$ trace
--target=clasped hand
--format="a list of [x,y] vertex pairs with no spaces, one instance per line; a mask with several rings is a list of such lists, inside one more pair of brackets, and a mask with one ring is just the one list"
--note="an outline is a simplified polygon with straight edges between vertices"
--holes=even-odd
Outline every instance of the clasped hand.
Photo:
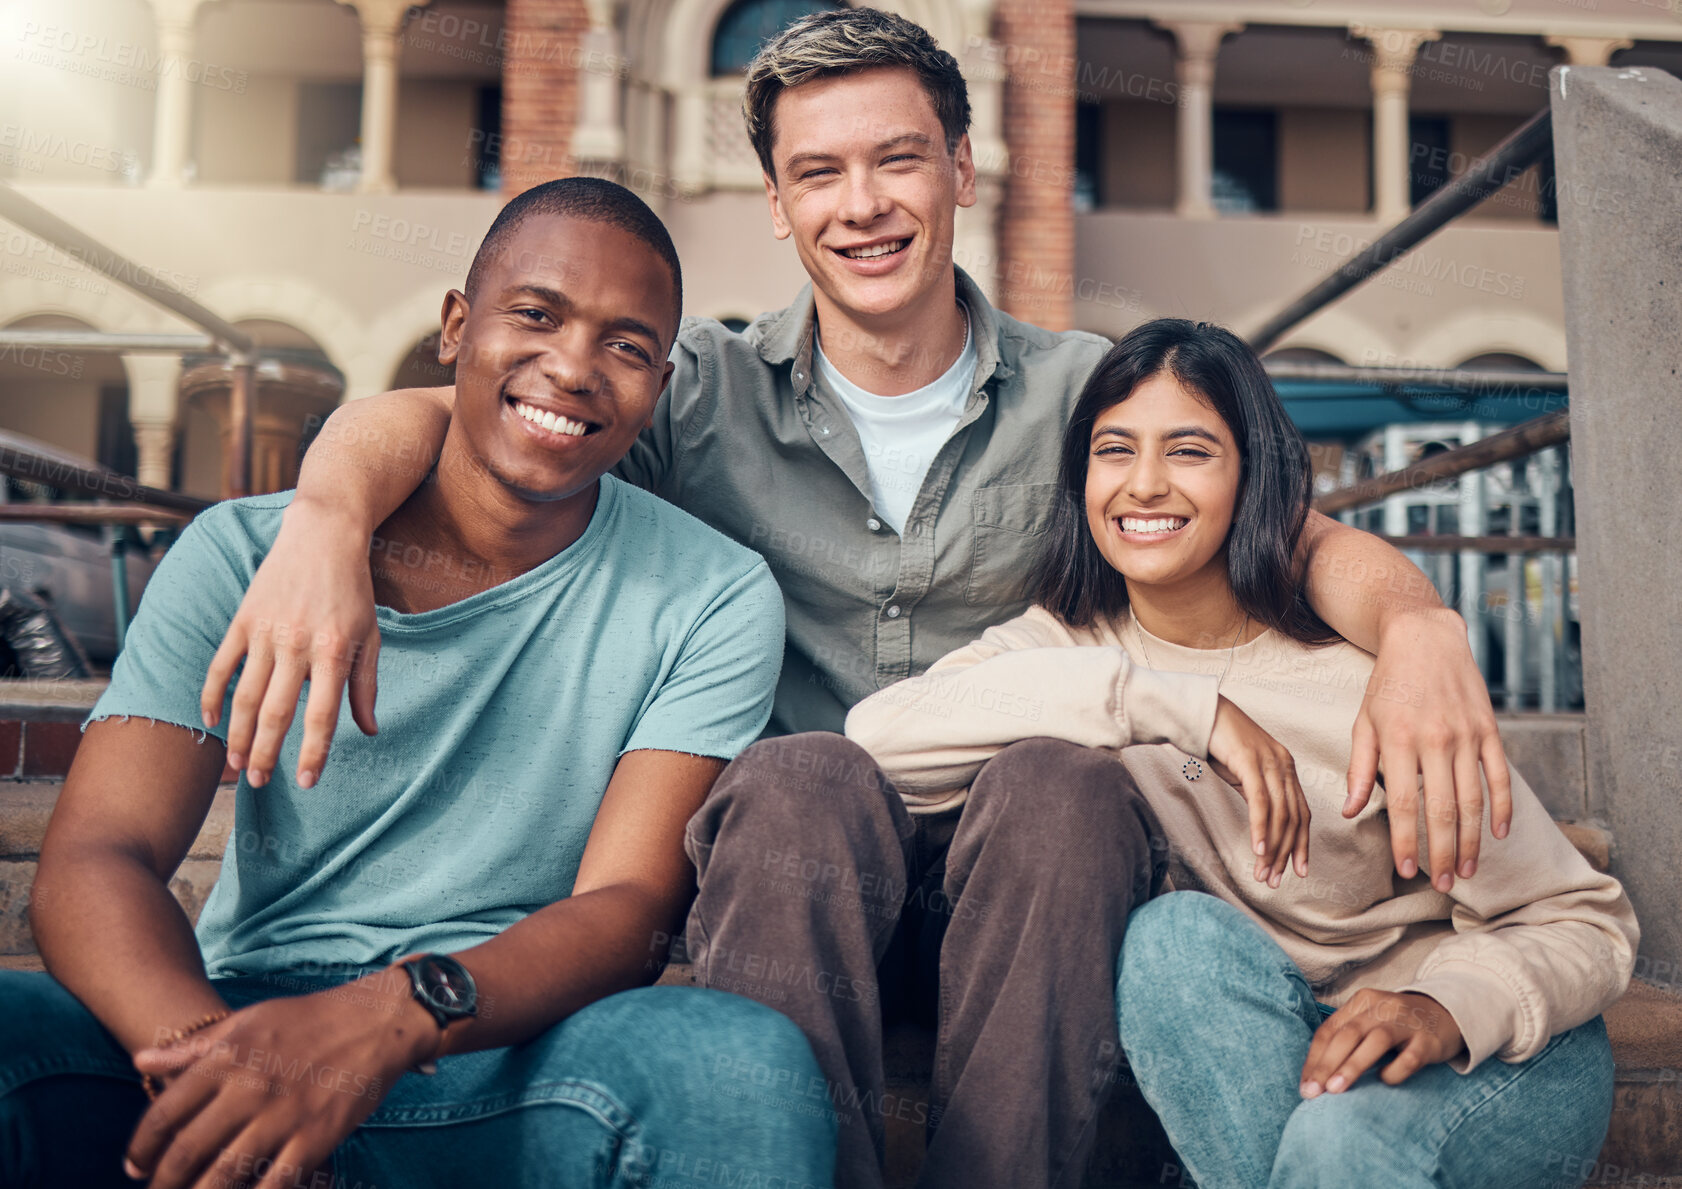
[[1323,1022],[1315,1034],[1301,1075],[1300,1092],[1304,1098],[1315,1098],[1323,1092],[1339,1093],[1351,1086],[1386,1053],[1401,1050],[1379,1075],[1384,1084],[1398,1085],[1425,1066],[1454,1059],[1464,1048],[1463,1036],[1450,1013],[1435,1000],[1423,994],[1361,989],[1339,1010]]
[[136,1179],[150,1178],[151,1189],[226,1189],[230,1186],[275,1189],[304,1182],[375,1108],[399,1076],[435,1053],[440,1038],[431,1020],[411,1015],[422,1011],[408,995],[405,979],[399,996],[389,975],[372,977],[307,995],[274,999],[249,1006],[173,1045],[135,1053],[135,1067],[166,1086],[139,1122],[126,1154],[125,1171]]

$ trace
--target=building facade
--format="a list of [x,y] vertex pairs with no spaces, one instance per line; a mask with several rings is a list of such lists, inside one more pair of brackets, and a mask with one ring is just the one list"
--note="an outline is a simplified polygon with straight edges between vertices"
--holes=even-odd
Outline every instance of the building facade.
[[[478,240],[506,195],[547,178],[585,171],[617,178],[644,194],[669,225],[685,264],[690,312],[741,321],[785,303],[805,280],[792,247],[771,237],[761,176],[740,124],[741,69],[766,32],[833,0],[467,0],[18,0],[0,12],[0,178],[174,283],[295,365],[320,364],[311,383],[268,402],[269,481],[288,482],[285,442],[332,401],[447,377],[430,354],[443,292],[461,283]],[[1547,102],[1547,71],[1559,64],[1682,65],[1682,20],[1669,0],[1271,0],[909,0],[894,7],[923,24],[960,60],[971,86],[981,200],[959,218],[955,256],[1006,309],[1051,327],[1077,326],[1113,335],[1160,313],[1214,319],[1249,332]],[[1566,366],[1555,211],[1560,202],[1616,203],[1617,194],[1560,193],[1546,167],[1530,171],[1382,276],[1296,330],[1281,349],[1351,363],[1456,366],[1470,361],[1561,371]],[[146,483],[217,495],[222,401],[200,360],[10,350],[0,361],[0,426],[139,473]],[[0,223],[0,326],[173,332],[183,325],[125,286]]]

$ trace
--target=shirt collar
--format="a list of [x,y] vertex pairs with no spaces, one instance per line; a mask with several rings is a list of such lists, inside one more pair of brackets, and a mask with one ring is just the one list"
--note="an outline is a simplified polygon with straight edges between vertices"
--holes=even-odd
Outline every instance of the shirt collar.
[[[815,323],[815,303],[812,284],[808,282],[790,305],[770,316],[758,343],[758,350],[762,358],[770,365],[793,363],[792,381],[795,394],[800,395],[810,386],[812,375],[812,348]],[[1008,378],[1014,370],[1002,360],[999,341],[999,325],[996,312],[979,287],[963,269],[955,267],[956,295],[968,307],[978,358],[973,390],[978,390],[995,374],[1001,379]]]

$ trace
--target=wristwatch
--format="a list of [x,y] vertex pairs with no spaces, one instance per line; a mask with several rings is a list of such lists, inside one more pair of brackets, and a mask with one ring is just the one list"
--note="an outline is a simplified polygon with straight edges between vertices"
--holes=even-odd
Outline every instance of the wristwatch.
[[476,1017],[477,1011],[477,990],[472,976],[462,964],[451,956],[433,953],[424,953],[404,960],[403,967],[410,980],[413,998],[429,1011],[442,1031],[454,1021]]

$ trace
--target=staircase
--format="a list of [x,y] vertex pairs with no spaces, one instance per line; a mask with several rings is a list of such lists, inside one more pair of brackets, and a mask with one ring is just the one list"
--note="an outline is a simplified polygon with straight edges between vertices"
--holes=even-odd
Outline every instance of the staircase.
[[[59,682],[38,690],[0,682],[0,969],[41,970],[27,921],[28,894],[46,825],[79,738],[79,725],[101,690],[102,682]],[[1617,1067],[1615,1114],[1597,1167],[1580,1171],[1590,1185],[1639,1185],[1649,1189],[1682,1189],[1682,987],[1639,981],[1605,1014]],[[1574,844],[1598,870],[1608,870],[1614,843],[1605,830],[1580,820],[1586,809],[1581,718],[1574,716],[1528,716],[1503,722],[1503,737],[1514,765],[1524,771]],[[1123,1068],[1100,1121],[1098,1142],[1086,1183],[1089,1189],[1132,1189],[1190,1184],[1157,1120]],[[888,1102],[905,1106],[887,1116],[889,1185],[911,1185],[922,1157],[933,1039],[925,1030],[903,1026],[888,1033],[886,1058]],[[194,919],[218,876],[222,853],[233,825],[233,773],[223,773],[226,783],[170,886]],[[673,966],[660,981],[680,985],[691,981],[688,967]]]

